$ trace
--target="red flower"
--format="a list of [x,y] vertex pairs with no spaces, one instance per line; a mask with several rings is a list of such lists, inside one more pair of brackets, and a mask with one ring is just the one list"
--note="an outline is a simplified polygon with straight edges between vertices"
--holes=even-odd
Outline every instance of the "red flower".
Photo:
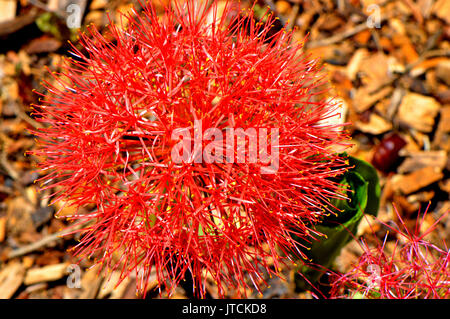
[[[251,10],[244,11],[227,4],[220,18],[215,3],[210,10],[189,0],[185,5],[177,2],[159,19],[152,4],[147,6],[143,14],[127,17],[127,27],[110,26],[108,36],[103,36],[94,28],[80,38],[85,54],[74,48],[77,60],[71,60],[64,67],[58,87],[47,84],[51,96],[39,106],[38,118],[50,126],[37,132],[40,144],[36,154],[46,157],[40,164],[47,173],[44,188],[54,189],[54,201],[65,199],[80,208],[93,203],[97,209],[91,213],[72,216],[81,222],[92,221],[91,225],[85,228],[76,252],[82,255],[98,255],[101,263],[114,268],[121,265],[123,278],[132,271],[143,271],[139,288],[145,291],[150,271],[154,266],[159,283],[173,289],[189,270],[193,274],[196,291],[202,297],[207,274],[217,282],[220,296],[224,294],[223,287],[246,287],[250,280],[258,288],[263,280],[263,271],[275,272],[285,253],[293,248],[293,235],[312,240],[313,226],[326,212],[329,198],[336,196],[339,186],[330,180],[345,169],[345,163],[333,151],[333,146],[342,145],[346,136],[338,125],[326,124],[327,119],[339,116],[336,105],[318,97],[323,82],[316,62],[301,54],[302,43],[293,43],[291,32],[270,30],[274,20],[269,13],[258,24]],[[249,138],[229,144],[230,128],[247,133]],[[112,263],[113,252],[121,252],[120,261]],[[273,257],[275,269],[267,263],[267,257]]]
[[443,239],[442,244],[444,249],[424,238],[434,231],[439,221],[443,216],[427,229],[422,226],[426,218],[428,208],[422,216],[418,215],[414,231],[408,228],[396,210],[401,225],[394,224],[393,226],[383,223],[393,234],[397,235],[397,241],[389,250],[386,246],[386,241],[380,242],[374,247],[370,248],[363,238],[360,245],[364,251],[358,261],[347,274],[332,274],[332,288],[330,294],[332,298],[347,298],[362,297],[372,299],[445,299],[450,298],[450,251]]

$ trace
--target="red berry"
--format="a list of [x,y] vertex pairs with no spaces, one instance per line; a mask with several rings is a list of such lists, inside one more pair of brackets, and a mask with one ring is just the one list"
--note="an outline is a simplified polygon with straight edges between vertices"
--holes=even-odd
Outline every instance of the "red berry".
[[398,161],[399,157],[399,151],[406,145],[406,141],[399,135],[394,133],[389,135],[382,139],[382,141],[376,147],[373,154],[372,163],[375,167],[381,171],[387,172],[391,170],[395,165]]

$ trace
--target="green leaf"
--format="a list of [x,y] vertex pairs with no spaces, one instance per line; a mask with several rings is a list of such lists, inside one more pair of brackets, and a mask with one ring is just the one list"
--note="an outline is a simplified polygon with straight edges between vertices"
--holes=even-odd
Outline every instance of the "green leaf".
[[54,13],[50,12],[45,12],[37,17],[35,22],[38,28],[44,33],[51,34],[55,38],[62,41],[70,39],[72,42],[76,42],[77,29],[69,29],[65,20],[61,17]]
[[58,17],[54,14],[50,12],[47,12],[42,14],[37,18],[35,22],[39,29],[43,32],[52,34],[56,38],[60,39],[62,38],[61,33],[59,28]]
[[348,200],[336,199],[331,199],[331,204],[336,215],[331,215],[324,220],[321,225],[332,227],[334,227],[338,224],[346,223],[356,215],[363,214],[366,208],[368,200],[369,183],[357,172],[350,170],[345,175],[339,183],[347,190],[346,193]]
[[356,234],[358,226],[365,213],[376,215],[379,207],[380,190],[379,179],[376,171],[369,163],[352,157],[348,157],[350,168],[341,178],[339,182],[343,187],[348,199],[334,199],[330,201],[333,210],[335,214],[331,214],[315,227],[317,231],[325,235],[309,245],[309,250],[302,250],[311,261],[311,266],[303,265],[299,270],[303,275],[298,274],[296,277],[297,288],[306,290],[309,285],[303,278],[304,276],[313,284],[319,280],[323,272],[313,265],[319,265],[325,268],[330,268],[334,260],[339,254],[341,250]]
[[354,171],[361,175],[364,180],[368,182],[367,205],[364,213],[375,216],[377,215],[380,203],[381,189],[378,174],[375,168],[371,164],[367,162],[351,156],[349,156],[349,164],[355,167],[350,171]]

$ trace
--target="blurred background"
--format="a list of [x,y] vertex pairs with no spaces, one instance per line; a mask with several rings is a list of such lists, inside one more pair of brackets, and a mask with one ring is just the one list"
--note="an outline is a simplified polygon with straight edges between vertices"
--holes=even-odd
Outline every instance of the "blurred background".
[[[308,36],[304,51],[322,60],[330,82],[330,97],[334,96],[343,106],[343,116],[353,124],[349,127],[352,137],[350,154],[373,163],[379,172],[382,186],[382,199],[378,218],[384,222],[397,221],[393,204],[408,225],[413,225],[419,212],[423,213],[429,204],[424,227],[431,225],[450,210],[450,162],[448,156],[450,147],[450,0],[258,0],[255,9],[258,14],[268,7],[279,17],[278,27],[294,28],[295,38],[300,40]],[[113,0],[72,1],[64,0],[21,1],[0,0],[0,298],[139,298],[135,291],[135,275],[118,284],[119,273],[113,272],[110,277],[90,260],[79,261],[67,250],[77,244],[77,235],[61,236],[69,221],[53,216],[65,203],[49,205],[46,192],[38,193],[36,159],[26,154],[36,144],[28,129],[42,127],[33,117],[31,105],[39,102],[39,93],[46,94],[42,81],[52,82],[49,72],[56,71],[64,56],[69,56],[70,41],[77,45],[77,32],[92,24],[102,32],[108,23],[120,21],[120,12],[128,12],[131,8],[142,9],[139,1]],[[287,267],[283,271],[284,280],[277,278],[268,279],[269,287],[263,287],[262,298],[313,298],[309,292],[296,291],[293,281],[293,270]],[[336,271],[346,272],[362,251],[354,240],[341,253],[334,266]],[[369,241],[384,237],[387,228],[375,220],[366,219],[361,223],[358,234]],[[450,219],[448,215],[439,221],[436,230],[427,237],[438,244],[443,239],[450,245]],[[192,298],[189,280],[176,290],[174,298]],[[167,292],[155,289],[155,277],[148,289],[147,298],[167,298]],[[218,293],[211,281],[207,287],[208,297],[216,298]],[[63,207],[59,216],[73,214],[70,207]],[[261,298],[257,291],[248,291],[249,297]],[[229,290],[226,295],[232,299],[237,293]],[[161,10],[163,2],[155,2],[157,9]],[[241,5],[251,5],[248,1],[242,0]]]

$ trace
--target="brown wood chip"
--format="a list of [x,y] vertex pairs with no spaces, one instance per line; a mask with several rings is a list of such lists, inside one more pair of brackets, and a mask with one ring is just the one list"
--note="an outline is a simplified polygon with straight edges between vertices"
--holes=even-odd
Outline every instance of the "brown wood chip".
[[443,149],[438,151],[423,151],[411,153],[399,167],[398,170],[399,173],[409,173],[428,166],[432,167],[436,167],[443,170],[447,162],[447,154]]
[[398,114],[397,113],[399,122],[407,126],[415,129],[422,132],[431,132],[435,121],[435,118],[439,111],[440,105],[434,98],[427,96],[422,95],[415,93],[407,93],[404,97],[399,107]]
[[60,264],[50,265],[40,268],[34,268],[27,271],[26,276],[24,282],[25,285],[31,285],[40,282],[44,282],[57,280],[63,278],[67,274],[68,270],[68,263],[62,263]]
[[421,169],[405,175],[396,175],[392,177],[392,186],[394,191],[398,191],[405,195],[407,195],[419,190],[429,185],[442,179],[444,175],[439,168],[431,167],[426,167]]
[[0,299],[7,299],[11,298],[23,282],[25,271],[25,267],[20,263],[15,261],[10,263],[0,271]]

